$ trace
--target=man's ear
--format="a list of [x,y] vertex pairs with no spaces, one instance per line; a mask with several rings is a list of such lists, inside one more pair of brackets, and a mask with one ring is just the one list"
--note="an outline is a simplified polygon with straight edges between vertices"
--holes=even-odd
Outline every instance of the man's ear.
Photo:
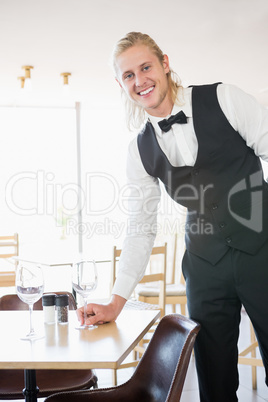
[[115,79],[119,85],[121,89],[123,89],[121,84],[119,80],[115,77]]
[[165,54],[164,53],[163,60],[163,64],[164,70],[166,74],[170,71],[169,63],[169,59],[167,55]]

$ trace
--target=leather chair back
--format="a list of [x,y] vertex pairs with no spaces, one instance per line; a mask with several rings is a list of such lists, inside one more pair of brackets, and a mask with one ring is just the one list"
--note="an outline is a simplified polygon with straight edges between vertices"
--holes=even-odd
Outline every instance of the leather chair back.
[[[0,310],[28,310],[29,308],[28,304],[22,302],[16,294],[6,294],[8,295],[3,295],[0,299]],[[64,292],[66,291],[62,292],[50,292],[52,293],[60,295],[61,294],[66,294],[68,295],[69,303],[69,309],[71,310],[75,310],[76,308],[76,304],[75,300],[73,296],[70,292]],[[42,304],[42,298],[40,298],[34,305],[34,310],[41,310],[43,309]]]
[[44,402],[138,402],[176,402],[180,401],[183,387],[192,351],[196,337],[200,329],[199,324],[185,317],[178,314],[172,314],[162,318],[135,372],[130,380],[120,386],[79,392],[65,393],[58,393],[47,398]]

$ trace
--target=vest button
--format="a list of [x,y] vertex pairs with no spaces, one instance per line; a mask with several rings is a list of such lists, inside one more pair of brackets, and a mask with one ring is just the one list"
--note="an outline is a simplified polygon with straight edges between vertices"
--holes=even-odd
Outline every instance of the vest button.
[[220,228],[223,228],[227,225],[223,222],[221,222],[219,225]]
[[215,203],[212,204],[212,209],[215,210],[218,208],[218,205]]
[[193,169],[192,174],[196,176],[199,174],[199,170],[197,169]]
[[229,237],[228,237],[225,239],[228,244],[230,244],[232,241],[233,240]]

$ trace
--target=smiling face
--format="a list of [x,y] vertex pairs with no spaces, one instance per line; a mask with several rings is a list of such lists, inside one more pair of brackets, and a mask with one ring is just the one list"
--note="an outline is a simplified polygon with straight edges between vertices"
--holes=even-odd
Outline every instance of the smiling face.
[[148,46],[142,44],[138,44],[129,48],[119,55],[116,60],[117,80],[130,99],[147,111],[147,113],[153,116],[164,117],[172,111],[173,104],[168,84],[167,74],[169,71],[169,63],[168,58],[165,54],[162,64],[158,58],[151,50]]

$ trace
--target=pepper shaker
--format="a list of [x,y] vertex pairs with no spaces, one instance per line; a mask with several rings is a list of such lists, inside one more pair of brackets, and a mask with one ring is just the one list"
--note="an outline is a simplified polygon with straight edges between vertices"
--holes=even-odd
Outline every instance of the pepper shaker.
[[68,295],[63,295],[57,295],[56,298],[56,304],[57,318],[57,322],[60,323],[68,323],[68,319],[69,303]]
[[56,323],[55,322],[55,294],[44,294],[42,298],[42,302],[44,317],[44,322],[48,324]]

